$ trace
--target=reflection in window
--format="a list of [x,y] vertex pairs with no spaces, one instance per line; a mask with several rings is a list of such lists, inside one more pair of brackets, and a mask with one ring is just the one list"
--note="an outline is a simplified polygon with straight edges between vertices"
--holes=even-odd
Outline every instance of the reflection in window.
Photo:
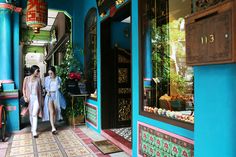
[[141,38],[142,42],[143,73],[143,111],[150,112],[159,115],[191,123],[194,121],[193,112],[194,107],[193,104],[193,72],[192,68],[187,66],[185,60],[186,56],[185,47],[185,22],[184,17],[192,12],[191,1],[175,0],[146,0],[140,1],[142,6],[141,17],[141,30],[142,34]]
[[86,85],[88,92],[91,93],[91,97],[97,97],[96,93],[97,87],[97,59],[96,61],[97,53],[97,45],[96,47],[97,41],[97,13],[95,8],[92,8],[88,13],[86,17],[85,24],[85,69]]

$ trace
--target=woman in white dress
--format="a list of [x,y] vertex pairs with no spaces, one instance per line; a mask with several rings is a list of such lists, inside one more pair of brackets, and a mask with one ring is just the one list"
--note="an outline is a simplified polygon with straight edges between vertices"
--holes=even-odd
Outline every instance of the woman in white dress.
[[57,134],[57,132],[55,126],[55,121],[58,120],[62,120],[61,112],[61,108],[65,109],[66,105],[65,99],[59,89],[60,89],[61,79],[60,77],[56,76],[56,71],[55,67],[51,66],[48,69],[48,73],[50,75],[45,78],[44,86],[45,84],[45,89],[47,93],[45,97],[44,104],[44,110],[43,108],[44,113],[43,117],[43,121],[47,121],[50,120],[50,122],[52,129],[52,134]]
[[37,65],[33,65],[30,70],[31,75],[24,78],[23,85],[23,89],[22,89],[24,100],[29,103],[28,107],[29,111],[29,117],[31,125],[31,131],[33,135],[34,139],[38,137],[37,130],[38,116],[42,117],[41,105],[42,97],[42,92],[41,81],[39,77],[38,76],[40,72],[40,70],[38,66]]

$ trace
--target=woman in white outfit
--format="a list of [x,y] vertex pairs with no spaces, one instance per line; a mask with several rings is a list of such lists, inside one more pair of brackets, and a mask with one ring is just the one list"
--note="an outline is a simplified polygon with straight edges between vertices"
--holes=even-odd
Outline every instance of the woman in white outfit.
[[39,68],[37,65],[33,65],[30,70],[31,75],[24,78],[23,85],[23,94],[25,102],[27,102],[29,103],[28,107],[29,111],[29,117],[31,125],[31,131],[33,135],[34,139],[38,137],[37,130],[37,126],[38,116],[40,116],[42,117],[41,107],[42,95],[42,91],[40,78],[38,76],[40,72]]
[[60,89],[61,79],[60,77],[56,76],[56,70],[54,66],[50,66],[48,69],[48,74],[50,75],[45,78],[44,86],[45,84],[45,89],[47,93],[45,97],[44,104],[44,110],[43,108],[44,113],[43,117],[43,121],[48,121],[49,119],[51,124],[52,130],[52,134],[57,134],[57,132],[55,126],[55,121],[58,120],[62,120],[61,112],[61,108],[65,109],[66,105],[65,99],[59,89]]

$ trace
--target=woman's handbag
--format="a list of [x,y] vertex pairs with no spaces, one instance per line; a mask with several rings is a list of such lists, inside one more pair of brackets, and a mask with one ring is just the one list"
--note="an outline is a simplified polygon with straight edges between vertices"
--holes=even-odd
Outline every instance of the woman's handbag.
[[28,102],[25,102],[23,95],[20,99],[19,104],[20,102],[21,110],[21,116],[25,116],[29,114],[28,110],[29,112],[28,106]]
[[22,107],[28,107],[28,102],[25,102],[23,95],[20,99],[20,102],[19,102]]
[[23,117],[29,114],[29,108],[27,107],[22,107],[21,110],[21,116],[23,116]]

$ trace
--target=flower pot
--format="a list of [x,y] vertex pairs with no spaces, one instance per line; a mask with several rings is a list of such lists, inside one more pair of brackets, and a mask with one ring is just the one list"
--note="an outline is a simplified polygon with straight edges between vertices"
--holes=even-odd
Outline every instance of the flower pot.
[[83,115],[77,115],[79,116],[75,116],[74,119],[74,124],[73,121],[73,116],[68,117],[68,121],[69,125],[72,125],[70,126],[81,124],[85,122],[85,116]]

